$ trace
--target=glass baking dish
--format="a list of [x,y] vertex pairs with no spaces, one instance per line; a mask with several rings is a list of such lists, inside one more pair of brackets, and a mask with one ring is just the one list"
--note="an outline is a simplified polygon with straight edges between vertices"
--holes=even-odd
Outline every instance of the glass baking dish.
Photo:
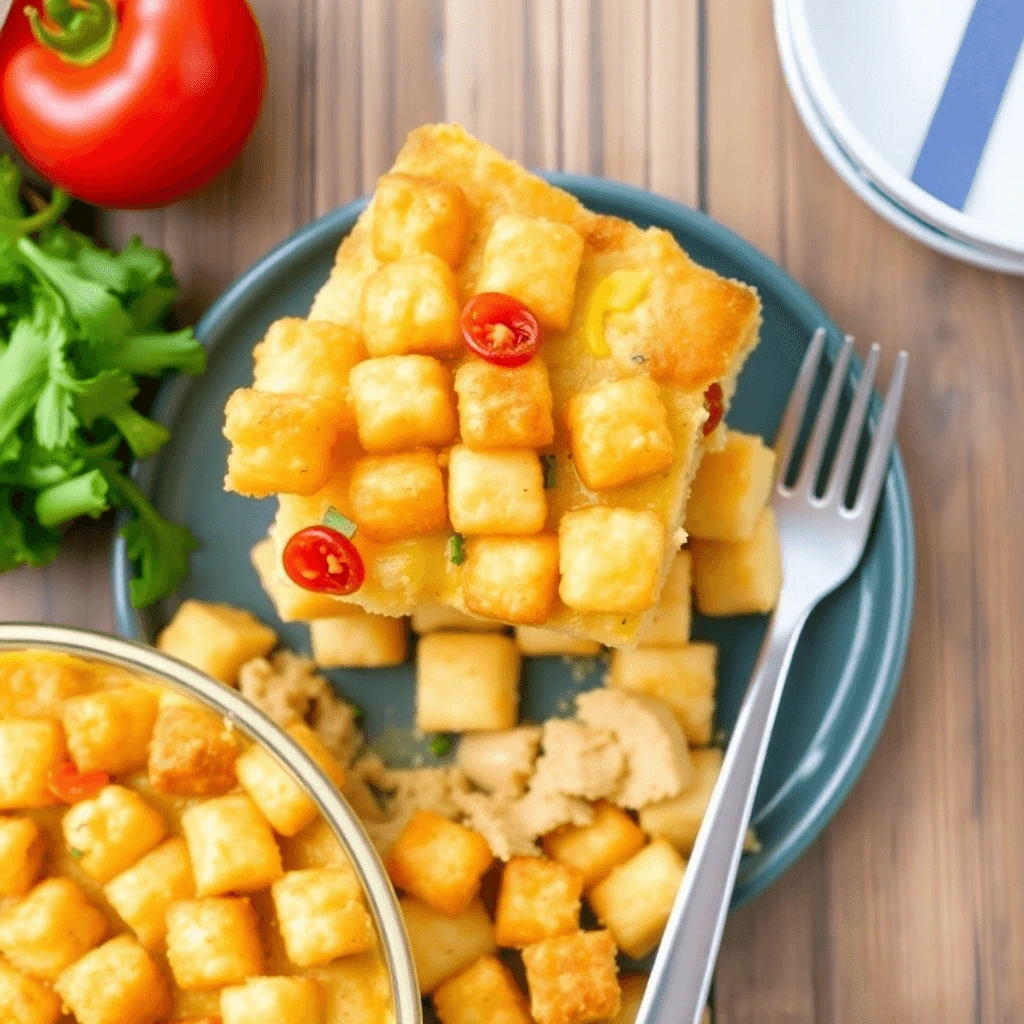
[[36,650],[58,652],[90,661],[104,663],[141,674],[143,682],[152,681],[198,701],[223,717],[247,739],[269,751],[305,789],[347,852],[364,890],[368,906],[376,928],[390,984],[396,1024],[422,1024],[422,1009],[411,949],[395,893],[377,853],[352,809],[318,766],[281,728],[234,690],[210,678],[190,666],[145,645],[86,630],[69,627],[19,623],[0,624],[0,651]]

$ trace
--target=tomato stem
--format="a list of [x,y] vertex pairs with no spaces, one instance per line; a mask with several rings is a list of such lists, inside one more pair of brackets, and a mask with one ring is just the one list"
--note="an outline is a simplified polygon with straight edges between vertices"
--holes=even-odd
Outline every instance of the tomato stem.
[[37,7],[25,6],[24,12],[29,21],[32,33],[39,44],[54,51],[66,62],[83,67],[91,65],[103,58],[112,48],[119,27],[116,13],[109,0],[83,0],[74,4],[69,0],[42,0],[46,19],[59,28],[57,32],[46,26]]

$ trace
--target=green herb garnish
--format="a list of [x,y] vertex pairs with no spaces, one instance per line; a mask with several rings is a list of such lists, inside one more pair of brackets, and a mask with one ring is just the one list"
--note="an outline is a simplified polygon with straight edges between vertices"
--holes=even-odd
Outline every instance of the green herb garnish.
[[556,486],[556,456],[553,454],[545,454],[540,456],[543,470],[544,489],[554,489]]
[[71,847],[68,851],[70,856],[75,859],[79,860],[83,858],[85,854],[83,850]]
[[431,752],[434,756],[441,757],[445,756],[450,752],[452,745],[450,738],[445,735],[441,734],[434,737],[430,745]]
[[462,535],[458,533],[453,533],[449,539],[448,550],[448,557],[451,563],[457,566],[463,564],[465,559],[464,548],[464,539]]
[[322,519],[322,524],[340,533],[350,540],[354,537],[358,529],[357,524],[347,517],[333,506],[329,506]]
[[198,545],[187,528],[165,521],[125,474],[127,458],[148,459],[168,441],[168,431],[135,408],[140,378],[157,378],[173,370],[197,374],[205,368],[206,354],[189,329],[168,332],[163,325],[178,288],[167,256],[133,238],[121,252],[102,249],[87,237],[58,223],[70,199],[58,188],[46,208],[27,216],[19,198],[20,175],[9,156],[0,157],[0,573],[22,565],[46,565],[58,553],[64,524],[84,514],[94,518],[111,508],[123,509],[130,517],[121,531],[136,572],[130,586],[132,604],[141,608],[173,592],[188,572],[188,555]]

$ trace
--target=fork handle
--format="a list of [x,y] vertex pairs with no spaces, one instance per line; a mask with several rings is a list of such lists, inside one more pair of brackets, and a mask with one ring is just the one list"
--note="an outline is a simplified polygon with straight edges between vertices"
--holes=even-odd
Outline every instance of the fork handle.
[[770,622],[752,678],[742,702],[723,763],[658,952],[636,1020],[637,1024],[699,1024],[707,1001],[742,850],[774,720],[795,648],[809,610],[805,607],[791,607],[783,587],[782,598]]

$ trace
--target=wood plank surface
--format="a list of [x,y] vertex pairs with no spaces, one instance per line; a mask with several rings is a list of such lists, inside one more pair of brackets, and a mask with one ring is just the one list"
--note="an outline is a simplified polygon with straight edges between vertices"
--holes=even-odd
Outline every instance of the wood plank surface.
[[[842,1024],[1024,1021],[1024,855],[1024,743],[1024,630],[1024,547],[1012,498],[1024,492],[1019,436],[1024,392],[1024,283],[955,264],[902,237],[855,199],[816,152],[790,103],[777,63],[769,0],[253,0],[271,53],[268,103],[254,140],[237,166],[202,195],[164,211],[108,216],[108,235],[120,241],[135,232],[172,252],[182,282],[181,315],[194,319],[240,271],[306,221],[372,188],[410,128],[424,121],[451,117],[531,166],[593,172],[635,183],[705,208],[784,265],[864,347],[882,341],[888,364],[899,346],[911,350],[911,370],[900,437],[912,490],[918,534],[916,617],[903,685],[888,726],[863,778],[820,840],[777,885],[730,920],[717,976],[717,1019],[725,1024]],[[75,525],[59,560],[50,568],[0,576],[0,619],[34,619],[112,628],[107,566],[110,523]]]
[[[784,156],[782,129],[786,98],[775,52],[770,5],[751,0],[730,0],[709,6],[705,25],[707,54],[705,73],[706,117],[704,194],[708,211],[783,265],[787,264],[782,227]],[[753,1024],[765,1020],[787,1024],[833,1020],[825,1006],[818,1004],[817,992],[826,980],[815,976],[821,960],[815,953],[820,941],[819,898],[823,893],[826,836],[765,894],[730,919],[716,977],[716,1005],[719,1020],[737,1024]]]

